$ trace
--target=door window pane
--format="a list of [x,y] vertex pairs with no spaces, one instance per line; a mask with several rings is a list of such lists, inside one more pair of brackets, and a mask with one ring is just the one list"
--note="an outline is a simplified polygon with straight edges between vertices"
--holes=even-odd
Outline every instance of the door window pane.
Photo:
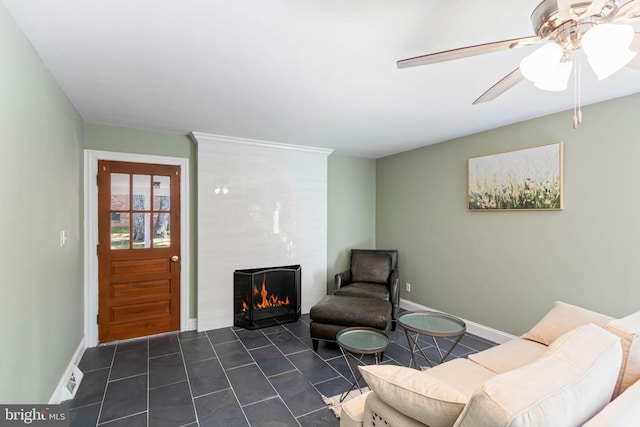
[[129,193],[130,184],[129,180],[130,174],[111,173],[111,210],[129,210]]
[[170,208],[170,176],[153,176],[153,188],[154,192],[153,203],[153,211],[168,211]]
[[153,237],[153,248],[165,248],[170,247],[170,236],[169,217],[169,213],[153,213]]
[[129,220],[130,216],[128,212],[115,212],[111,214],[111,249],[129,249],[130,233],[130,222]]
[[133,231],[133,249],[149,248],[151,247],[150,234],[149,230],[150,226],[150,213],[133,213],[133,223],[132,227]]
[[133,210],[150,210],[150,195],[151,177],[148,175],[133,175]]

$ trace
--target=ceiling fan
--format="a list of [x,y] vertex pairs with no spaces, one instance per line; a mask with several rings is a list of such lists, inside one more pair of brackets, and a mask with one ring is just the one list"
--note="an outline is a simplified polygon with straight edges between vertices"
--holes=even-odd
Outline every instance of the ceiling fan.
[[640,47],[640,33],[635,33],[629,23],[640,20],[640,0],[594,0],[590,1],[570,0],[543,0],[533,11],[531,18],[535,36],[512,39],[454,49],[396,61],[398,69],[436,63],[526,46],[549,41],[530,55],[522,59],[519,67],[512,71],[477,98],[473,104],[490,101],[502,94],[525,78],[534,82],[537,87],[547,90],[565,90],[570,76],[573,62],[571,58],[572,52],[582,49],[586,53],[589,64],[601,80],[628,64],[636,54],[628,48],[633,44],[636,49]]

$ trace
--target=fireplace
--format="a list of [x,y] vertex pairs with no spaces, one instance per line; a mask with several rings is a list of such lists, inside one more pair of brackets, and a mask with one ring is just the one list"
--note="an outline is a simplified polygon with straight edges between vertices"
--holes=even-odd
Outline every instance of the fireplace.
[[301,312],[301,265],[236,270],[234,274],[234,326],[250,329],[256,329],[286,323],[294,322],[299,319]]

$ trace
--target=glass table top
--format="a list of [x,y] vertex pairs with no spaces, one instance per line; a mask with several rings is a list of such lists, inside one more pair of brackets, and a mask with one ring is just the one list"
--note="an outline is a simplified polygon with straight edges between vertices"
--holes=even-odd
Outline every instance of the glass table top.
[[337,338],[339,345],[348,350],[353,352],[364,353],[377,353],[385,350],[389,343],[389,338],[381,332],[373,329],[361,328],[348,328],[338,333]]
[[413,312],[404,314],[399,317],[398,322],[406,329],[427,335],[440,336],[454,336],[462,334],[466,331],[466,325],[462,320],[448,314],[426,311],[424,312]]

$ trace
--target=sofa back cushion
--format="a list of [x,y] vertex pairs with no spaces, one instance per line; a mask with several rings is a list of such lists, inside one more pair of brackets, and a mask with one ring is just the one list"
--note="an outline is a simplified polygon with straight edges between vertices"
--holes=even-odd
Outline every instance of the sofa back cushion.
[[614,320],[605,325],[605,329],[615,334],[620,337],[623,351],[623,359],[619,377],[614,394],[614,398],[625,391],[628,387],[640,380],[640,312],[638,312],[623,318]]
[[611,402],[593,418],[582,427],[629,427],[638,425],[640,418],[640,380],[630,386],[621,395]]
[[389,254],[381,253],[373,253],[353,252],[351,259],[351,268],[352,282],[387,284],[392,271],[392,258]]
[[521,337],[548,345],[564,334],[578,327],[592,323],[599,326],[603,326],[613,319],[612,317],[592,311],[573,305],[558,301],[546,315],[530,330]]
[[570,332],[555,342],[540,359],[528,365],[496,376],[484,383],[473,396],[455,424],[456,427],[479,427],[500,425],[506,427],[541,426],[576,426],[582,424],[591,418],[609,402],[616,383],[622,358],[620,339],[616,336],[595,325],[586,325]]
[[469,355],[468,359],[498,374],[513,370],[533,362],[540,358],[547,349],[547,346],[534,341],[521,338],[516,338],[502,344],[495,346],[483,351]]

